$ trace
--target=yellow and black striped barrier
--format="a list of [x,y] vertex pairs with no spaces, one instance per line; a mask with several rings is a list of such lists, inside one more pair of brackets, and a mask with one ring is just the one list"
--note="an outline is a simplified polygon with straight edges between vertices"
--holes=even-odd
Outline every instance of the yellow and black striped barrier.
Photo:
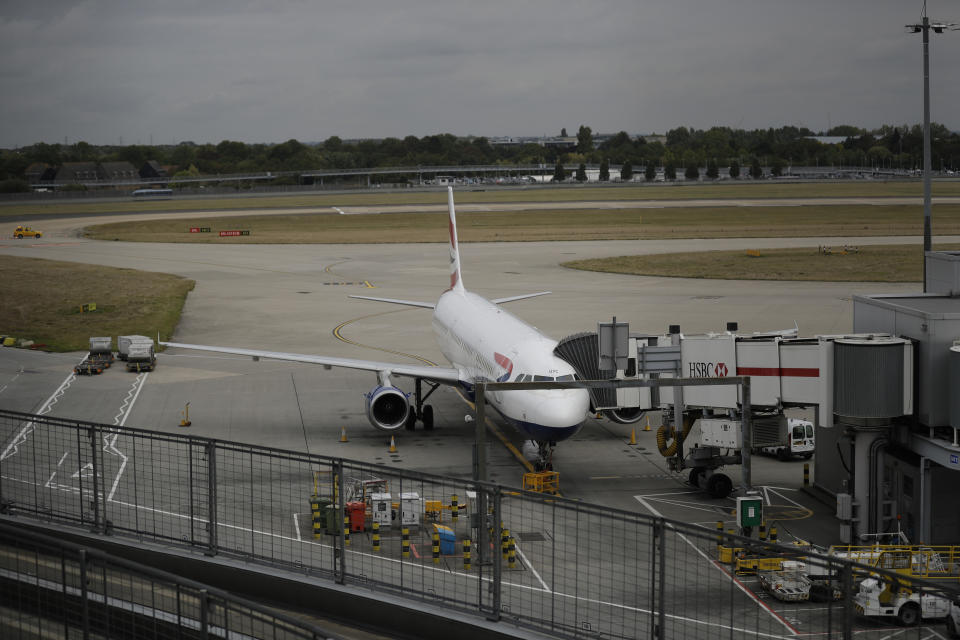
[[401,541],[402,551],[402,558],[410,558],[410,549],[409,528],[403,526],[402,531]]
[[464,571],[469,571],[471,568],[471,541],[468,537],[463,540],[463,565]]
[[515,560],[516,556],[516,547],[514,538],[511,536],[508,540],[508,568],[513,569],[515,568],[516,564]]
[[344,546],[350,546],[350,519],[348,515],[344,515],[344,526],[343,530],[344,534]]
[[310,500],[312,521],[312,531],[314,538],[318,539],[322,537],[323,533],[323,526],[319,500],[314,498]]
[[434,564],[439,564],[440,558],[440,543],[439,534],[435,529],[432,535],[432,555]]
[[723,542],[724,538],[723,536],[724,522],[719,520],[716,523],[717,539],[718,553],[720,547],[723,546]]
[[458,497],[456,493],[451,496],[451,517],[455,525],[459,517],[458,516],[459,509],[458,502]]
[[766,522],[763,520],[759,526],[759,540],[765,542],[767,539],[767,531]]
[[804,463],[803,468],[803,487],[810,487],[810,474],[809,463]]
[[502,558],[507,560],[508,554],[509,529],[503,528],[501,534],[501,544]]
[[773,543],[777,543],[777,529],[775,525],[770,526],[770,542]]
[[379,522],[375,521],[372,524],[372,550],[375,552],[379,552],[381,547],[381,543],[380,532],[379,533],[380,526]]

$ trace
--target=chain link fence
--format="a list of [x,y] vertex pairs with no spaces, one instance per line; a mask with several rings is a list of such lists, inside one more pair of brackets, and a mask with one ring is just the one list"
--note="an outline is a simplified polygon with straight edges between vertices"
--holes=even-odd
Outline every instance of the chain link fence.
[[[808,548],[779,546],[727,532],[495,485],[333,458],[188,436],[0,411],[0,512],[144,541],[180,545],[370,590],[372,597],[390,593],[414,604],[420,602],[560,638],[785,638],[794,636],[888,638],[899,614],[869,618],[857,614],[855,593],[868,568]],[[913,572],[873,566],[869,571],[881,576],[887,600],[911,593],[948,605],[957,592],[957,568],[951,559],[933,582],[918,580]],[[943,609],[914,629],[897,629],[899,639],[944,634]]]
[[0,522],[0,636],[7,638],[61,637],[66,638],[141,638],[145,639],[272,638],[279,640],[306,640],[335,639],[339,637],[311,624],[282,615],[217,589],[117,558],[103,552],[32,533],[26,536],[23,530],[9,523]]

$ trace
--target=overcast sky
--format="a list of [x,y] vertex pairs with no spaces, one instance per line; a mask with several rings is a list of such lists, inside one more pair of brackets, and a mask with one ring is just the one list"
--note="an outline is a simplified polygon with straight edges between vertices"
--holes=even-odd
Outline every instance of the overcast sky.
[[[922,50],[920,34],[906,34],[903,25],[921,21],[922,0],[486,0],[482,2],[410,0],[182,0],[110,0],[17,2],[0,0],[0,147],[83,140],[93,144],[244,141],[248,142],[319,141],[333,135],[345,138],[425,135],[447,132],[459,135],[557,135],[564,126],[572,135],[582,123],[599,132],[661,133],[678,126],[756,128],[797,125],[820,131],[841,123],[869,127],[922,121]],[[932,119],[960,129],[960,33],[931,34]],[[930,17],[960,22],[960,1],[929,0]]]

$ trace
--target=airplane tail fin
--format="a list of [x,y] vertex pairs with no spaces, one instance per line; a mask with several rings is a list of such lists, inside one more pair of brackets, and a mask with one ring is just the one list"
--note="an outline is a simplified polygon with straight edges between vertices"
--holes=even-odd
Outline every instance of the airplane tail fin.
[[453,194],[453,188],[448,186],[449,231],[450,235],[450,290],[463,291],[464,287],[461,276],[459,252]]

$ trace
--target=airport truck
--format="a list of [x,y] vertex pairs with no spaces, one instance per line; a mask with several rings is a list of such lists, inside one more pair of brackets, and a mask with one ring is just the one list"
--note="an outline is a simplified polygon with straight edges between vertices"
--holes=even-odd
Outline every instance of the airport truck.
[[129,371],[151,371],[155,368],[156,362],[156,357],[154,351],[154,345],[152,340],[148,339],[146,341],[142,340],[133,341],[127,346],[126,362],[126,366]]
[[153,340],[149,337],[140,335],[117,336],[117,357],[122,360],[127,360],[128,355],[128,351],[132,343],[137,342],[146,342],[152,344]]
[[22,239],[25,237],[33,237],[38,239],[42,237],[43,233],[42,231],[36,230],[27,225],[18,225],[13,234],[13,238]]
[[[952,614],[952,603],[950,599],[936,592],[914,591],[909,582],[899,580],[894,576],[882,576],[872,575],[862,580],[853,602],[858,613],[863,616],[893,618],[905,627],[919,624],[922,619],[942,619]],[[894,547],[880,552],[876,566],[893,571],[897,574],[950,584],[955,587],[960,577],[956,572],[957,547],[916,546],[912,547]]]
[[114,360],[113,354],[111,350],[111,337],[91,337],[89,342],[90,346],[89,352],[82,362],[74,367],[74,372],[83,375],[92,375],[102,373],[104,369],[109,368]]
[[814,453],[815,447],[814,424],[810,421],[797,418],[788,418],[778,423],[778,434],[772,439],[779,440],[778,444],[773,444],[757,448],[759,452],[775,456],[782,461],[797,458],[810,459]]

